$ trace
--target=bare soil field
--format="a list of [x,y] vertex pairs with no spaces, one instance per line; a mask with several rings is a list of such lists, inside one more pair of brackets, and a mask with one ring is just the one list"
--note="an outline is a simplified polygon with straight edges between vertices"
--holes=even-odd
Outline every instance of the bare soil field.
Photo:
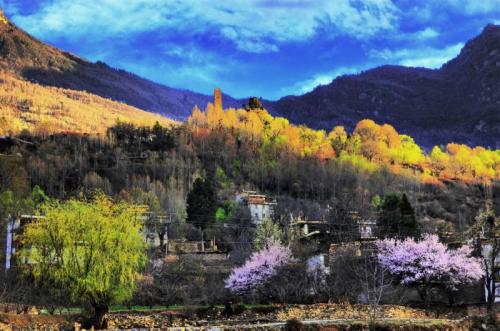
[[[265,306],[259,306],[247,308],[241,305],[234,305],[235,314],[228,316],[223,316],[223,309],[219,307],[200,308],[196,307],[185,307],[181,309],[145,311],[133,311],[108,314],[107,320],[108,329],[113,330],[147,329],[176,330],[184,329],[201,330],[215,329],[222,330],[233,330],[252,329],[259,330],[274,329],[297,330],[368,330],[369,320],[369,307],[365,305],[353,305],[345,304],[285,305]],[[474,329],[481,330],[481,324],[473,320],[483,314],[484,310],[477,307],[461,307],[450,309],[436,309],[429,311],[413,308],[391,305],[383,305],[380,309],[376,322],[379,330],[447,330],[462,331]],[[0,330],[47,330],[45,331],[84,329],[85,325],[84,318],[78,315],[38,315],[5,313],[0,315]]]

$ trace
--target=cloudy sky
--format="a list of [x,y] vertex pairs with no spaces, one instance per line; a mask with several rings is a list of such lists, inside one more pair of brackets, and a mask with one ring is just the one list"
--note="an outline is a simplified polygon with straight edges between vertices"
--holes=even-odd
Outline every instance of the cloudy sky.
[[227,93],[236,97],[257,96],[273,99],[290,94],[301,94],[311,90],[319,84],[326,84],[338,75],[356,72],[382,64],[397,64],[438,68],[445,62],[458,54],[465,41],[477,35],[487,23],[500,23],[500,0],[251,0],[0,0],[0,4],[9,18],[20,27],[44,41],[93,61],[99,60],[167,85],[211,94],[214,86],[219,86]]

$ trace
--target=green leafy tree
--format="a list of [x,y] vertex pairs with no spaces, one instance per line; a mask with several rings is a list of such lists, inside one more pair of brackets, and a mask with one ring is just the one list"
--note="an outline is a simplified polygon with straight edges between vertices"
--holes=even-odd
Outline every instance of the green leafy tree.
[[33,206],[33,210],[37,210],[45,203],[49,200],[49,198],[45,193],[40,187],[41,186],[36,185],[33,189],[31,195],[31,201]]
[[0,192],[0,216],[2,221],[4,220],[13,212],[14,208],[15,201],[13,193],[11,190],[7,190]]
[[215,215],[216,221],[217,222],[223,222],[232,220],[234,218],[236,210],[236,203],[232,201],[227,201],[224,205],[218,208]]
[[275,223],[270,219],[265,219],[256,227],[256,233],[254,243],[254,247],[256,250],[260,250],[264,248],[269,240],[272,240],[283,243],[286,236],[285,235],[279,224]]
[[144,242],[141,233],[142,224],[137,217],[137,210],[123,202],[116,204],[102,194],[97,194],[91,202],[72,199],[65,202],[51,201],[43,204],[40,209],[45,217],[27,225],[23,237],[24,250],[22,254],[26,261],[31,262],[26,265],[26,273],[30,275],[42,286],[53,288],[55,292],[62,288],[69,290],[73,302],[79,304],[90,304],[94,311],[93,324],[99,328],[103,327],[104,317],[110,305],[129,299],[133,294],[140,268],[144,265],[145,257]]
[[232,187],[232,183],[231,181],[225,173],[223,169],[221,167],[217,166],[215,173],[215,179],[216,181],[218,186],[222,189],[228,189]]

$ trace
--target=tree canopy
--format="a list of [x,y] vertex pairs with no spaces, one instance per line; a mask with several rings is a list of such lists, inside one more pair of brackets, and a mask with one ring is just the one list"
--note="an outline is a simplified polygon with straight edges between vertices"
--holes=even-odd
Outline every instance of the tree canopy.
[[[237,109],[231,108],[224,110],[209,104],[203,113],[197,106],[188,120],[188,125],[195,128],[218,129],[231,129],[233,133],[237,133],[239,138],[246,137],[263,148],[276,154],[285,151],[303,157],[330,160],[336,158],[341,162],[351,163],[359,168],[371,171],[382,168],[387,168],[397,174],[401,173],[418,178],[427,183],[438,183],[444,180],[458,180],[466,182],[491,183],[492,180],[499,178],[500,150],[489,150],[482,147],[472,147],[451,143],[442,148],[437,146],[427,155],[411,136],[398,133],[393,126],[386,124],[381,125],[367,118],[357,123],[350,136],[342,126],[337,126],[327,133],[323,130],[316,130],[303,126],[291,125],[287,119],[271,116],[263,107],[259,99],[251,98],[246,109]],[[203,138],[207,131],[202,131]]]
[[98,194],[90,201],[71,199],[65,202],[51,201],[43,204],[40,209],[45,217],[28,224],[23,234],[24,256],[28,262],[26,272],[30,274],[41,284],[48,287],[65,288],[70,291],[72,301],[76,303],[90,303],[95,309],[96,317],[100,322],[109,305],[121,302],[131,297],[134,291],[136,280],[145,261],[145,251],[141,231],[141,223],[138,218],[138,211],[126,203],[114,203],[102,194]]
[[435,285],[440,285],[452,291],[456,291],[458,285],[478,280],[482,277],[482,271],[481,264],[479,259],[471,256],[473,250],[468,246],[463,246],[457,249],[448,249],[446,245],[440,242],[438,236],[434,235],[428,235],[419,241],[409,238],[404,240],[390,239],[386,239],[377,243],[378,251],[378,261],[391,273],[399,278],[401,284],[418,287],[419,293],[425,302],[429,288]]

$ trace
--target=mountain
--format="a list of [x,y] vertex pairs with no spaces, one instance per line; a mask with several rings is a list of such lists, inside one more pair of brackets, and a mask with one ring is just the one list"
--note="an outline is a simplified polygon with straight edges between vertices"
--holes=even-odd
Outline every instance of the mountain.
[[[1,13],[0,18],[0,68],[27,80],[45,85],[83,91],[128,104],[141,109],[161,114],[176,119],[184,119],[189,115],[194,105],[204,106],[211,101],[213,97],[186,90],[171,88],[153,82],[123,70],[114,69],[102,62],[92,63],[72,54],[57,49],[41,42],[17,27]],[[241,106],[241,102],[226,95],[224,99],[226,106]]]
[[[328,85],[318,87],[311,92],[300,96],[288,96],[274,102],[263,100],[264,106],[274,115],[286,117],[295,123],[328,130],[337,125],[343,125],[351,131],[357,122],[365,118],[371,118],[378,122],[393,124],[399,131],[413,136],[418,143],[427,147],[452,141],[472,145],[482,145],[495,148],[500,148],[500,26],[488,25],[479,36],[467,43],[458,56],[437,70],[388,65],[369,70],[356,75],[348,75],[337,78]],[[1,14],[0,19],[0,70],[7,71],[19,78],[44,85],[87,92],[172,118],[182,120],[189,116],[194,105],[202,107],[213,100],[211,96],[161,85],[122,70],[115,69],[102,62],[92,63],[72,54],[57,49],[39,41],[17,27]],[[224,107],[239,107],[244,101],[224,95]]]
[[376,121],[394,125],[398,130],[414,137],[417,142],[429,147],[436,144],[444,144],[452,141],[462,143],[500,148],[500,25],[487,25],[480,35],[467,43],[458,56],[436,70],[398,66],[383,66],[354,75],[346,75],[337,78],[327,85],[318,87],[311,92],[301,96],[290,96],[282,98],[272,105],[275,114],[286,117],[296,123],[303,123],[313,127],[329,130],[336,125],[344,125],[351,130],[360,119],[370,118]]
[[45,86],[22,80],[7,72],[0,72],[0,80],[2,88],[0,90],[0,136],[18,134],[26,130],[44,135],[56,132],[69,132],[83,134],[105,134],[108,128],[114,125],[119,121],[130,123],[139,126],[151,126],[158,122],[163,126],[175,125],[175,122],[163,116],[141,110],[131,106],[104,98],[85,92]]

